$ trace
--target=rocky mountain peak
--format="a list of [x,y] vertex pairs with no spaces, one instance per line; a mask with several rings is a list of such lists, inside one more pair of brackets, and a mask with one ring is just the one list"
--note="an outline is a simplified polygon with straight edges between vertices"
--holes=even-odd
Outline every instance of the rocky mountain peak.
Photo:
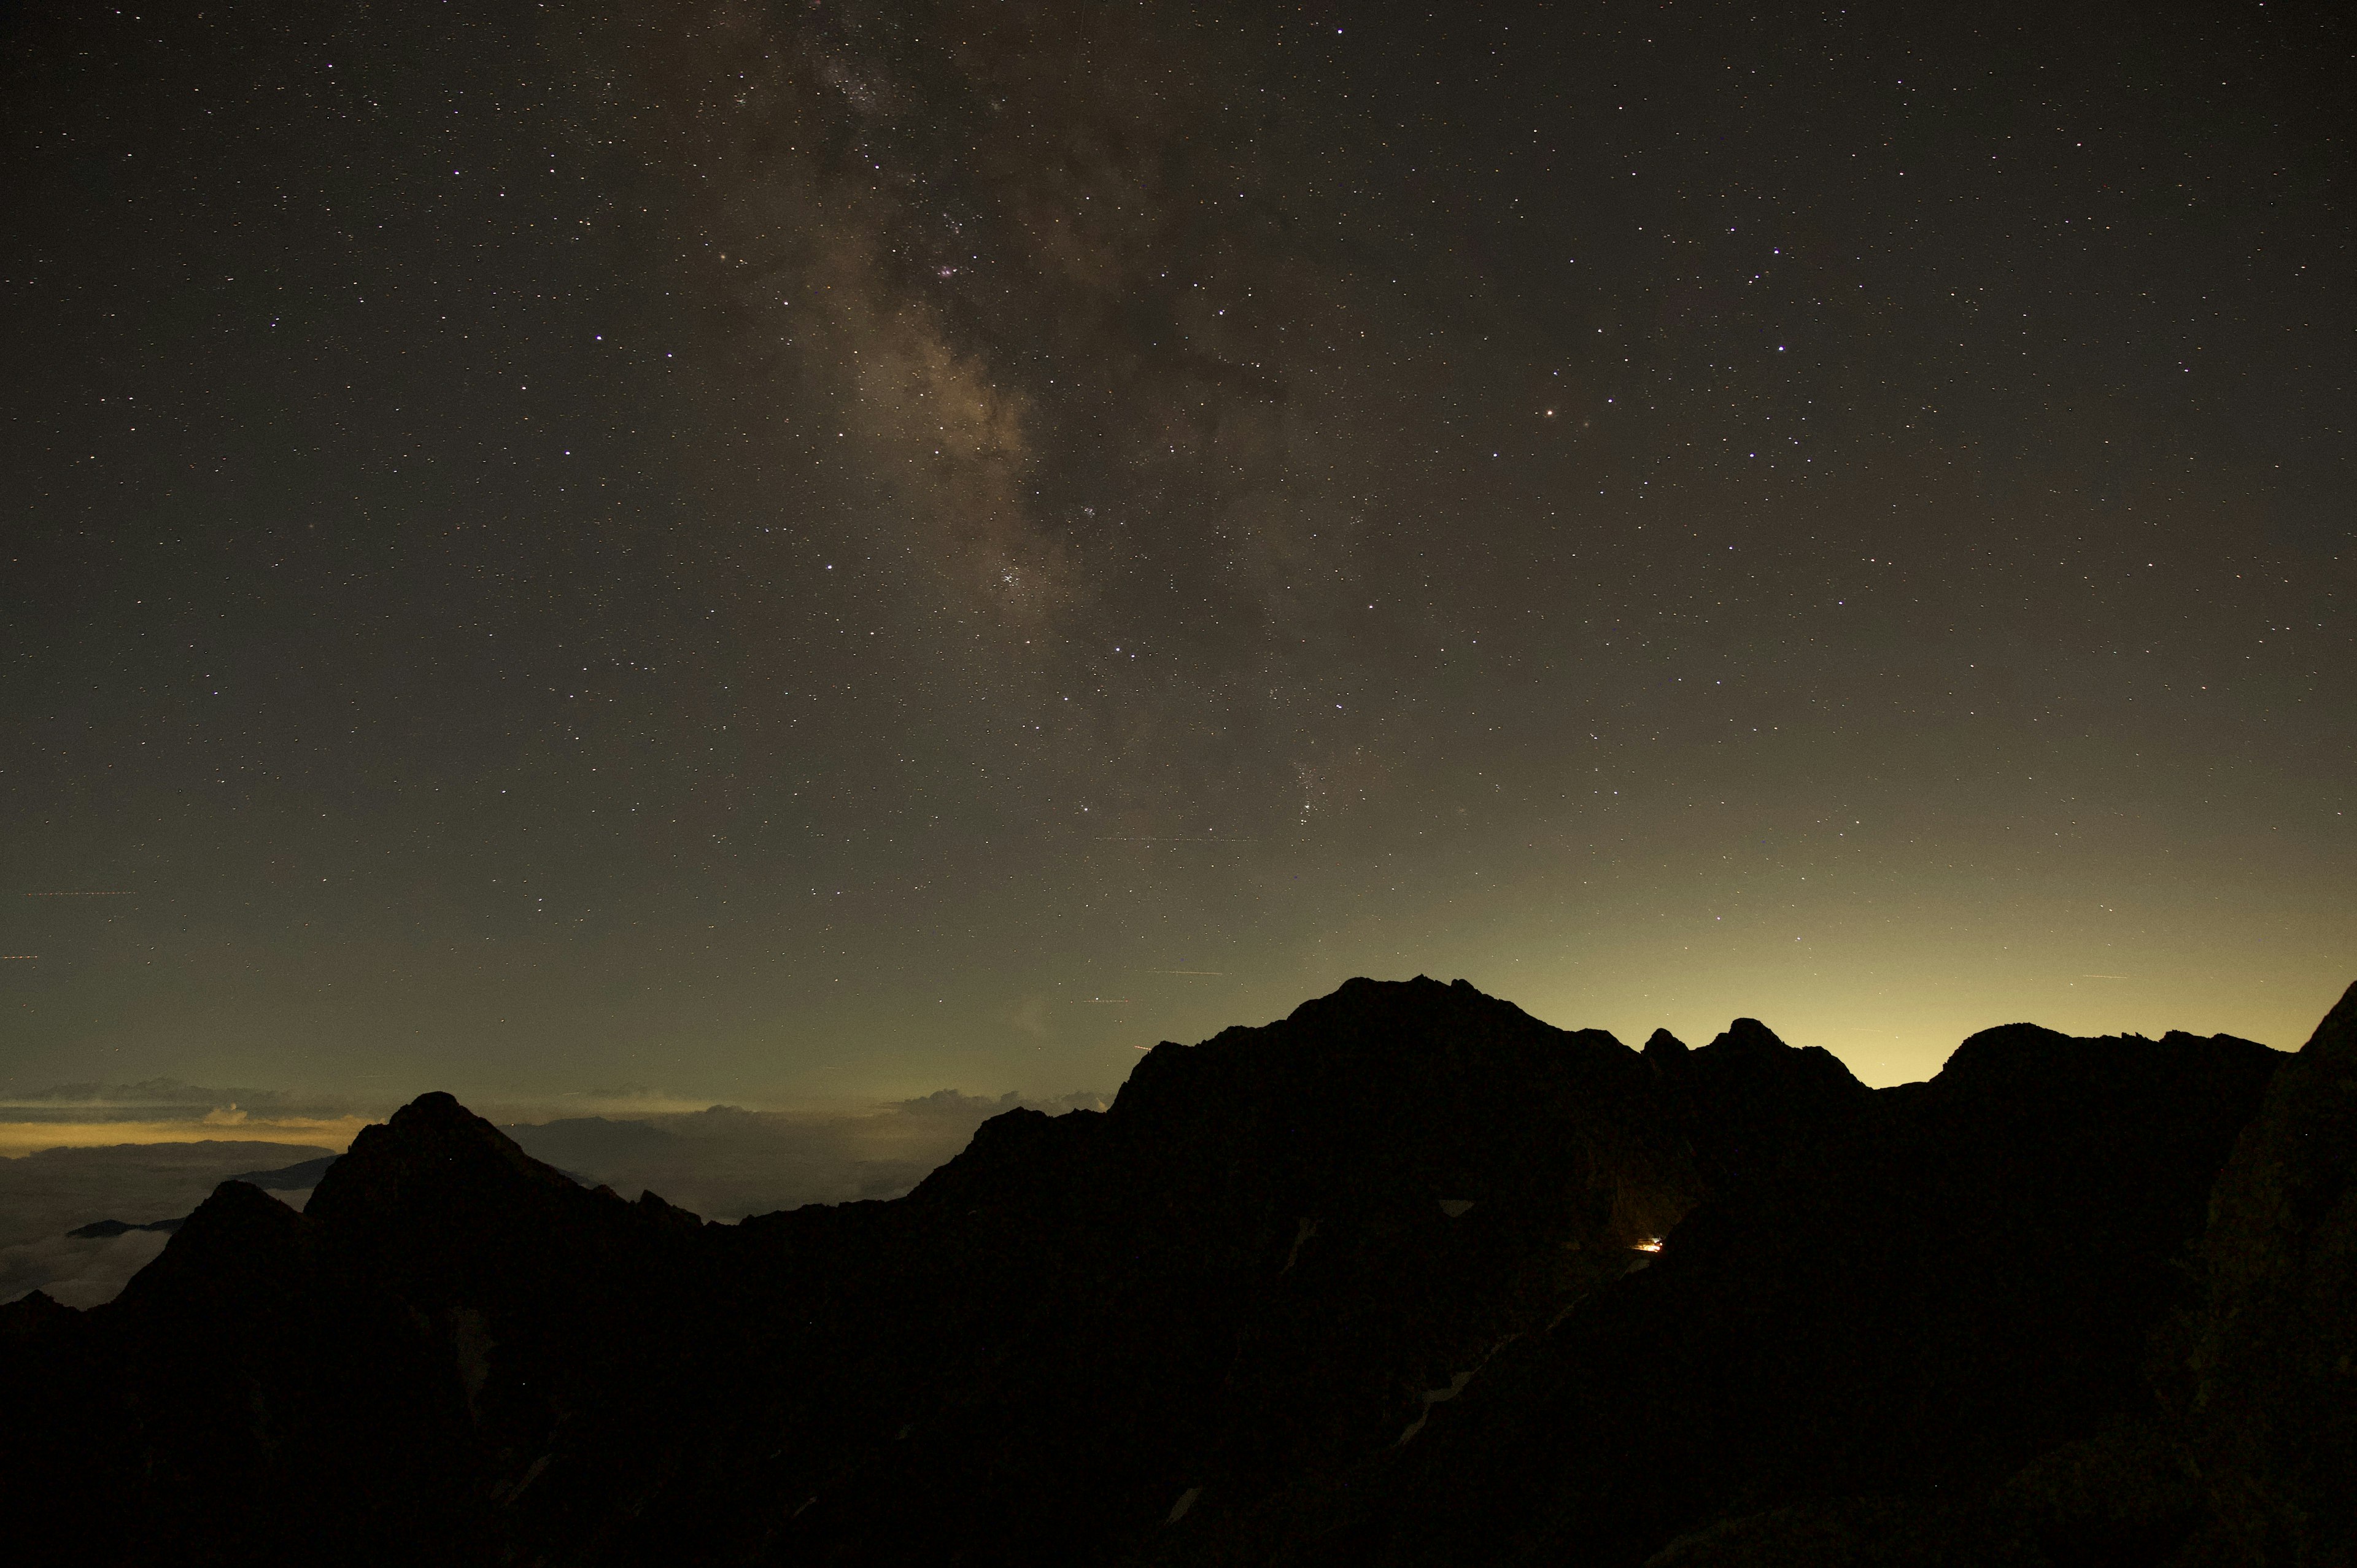
[[163,1253],[130,1281],[116,1303],[128,1310],[186,1309],[190,1297],[231,1295],[280,1280],[303,1264],[316,1229],[307,1218],[251,1183],[226,1180],[177,1228]]
[[1354,981],[1275,1023],[1152,1052],[1110,1112],[1003,1114],[907,1200],[805,1208],[727,1227],[571,1183],[445,1094],[414,1101],[327,1171],[306,1217],[245,1184],[224,1184],[118,1306],[80,1315],[37,1301],[0,1308],[0,1373],[19,1410],[0,1430],[0,1469],[109,1561],[307,1562],[331,1530],[368,1544],[353,1561],[606,1565],[663,1562],[1296,1563],[1308,1568],[1572,1561],[1635,1568],[1683,1537],[1688,1563],[1746,1568],[1744,1520],[1950,1537],[2003,1525],[1985,1499],[2001,1481],[2101,1548],[1974,1563],[2158,1562],[2146,1528],[2191,1529],[2187,1482],[2129,1531],[2104,1510],[2147,1469],[2192,1474],[2145,1420],[2148,1333],[2179,1301],[2217,1170],[2249,1122],[2211,1207],[2194,1416],[2205,1473],[2238,1488],[2201,1506],[2266,1549],[2199,1558],[2231,1568],[2296,1560],[2300,1530],[2349,1533],[2325,1470],[2351,1465],[2348,1316],[2357,991],[2296,1063],[2228,1037],[2083,1040],[2018,1026],[1974,1037],[1938,1080],[1879,1091],[1747,1017],[1695,1050],[1660,1030],[1641,1056],[1600,1031],[1563,1031],[1460,983]]
[[1759,1019],[1750,1017],[1738,1017],[1704,1048],[1753,1052],[1791,1049],[1777,1035]]
[[580,1192],[579,1186],[557,1170],[532,1158],[492,1123],[468,1111],[449,1093],[425,1093],[396,1112],[386,1123],[364,1128],[345,1155],[325,1171],[306,1212],[333,1228],[366,1224],[371,1215],[516,1204]]

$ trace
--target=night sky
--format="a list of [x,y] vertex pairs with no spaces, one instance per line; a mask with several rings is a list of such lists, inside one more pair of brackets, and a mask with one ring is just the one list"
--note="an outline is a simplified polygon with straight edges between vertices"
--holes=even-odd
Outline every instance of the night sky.
[[1122,5],[1003,2],[90,5],[33,0],[5,23],[0,473],[0,1087],[184,1078],[396,1101],[421,1091],[783,1105],[927,1093],[1112,1088],[1151,1043],[1268,1019],[1354,974],[1461,976],[1557,1024],[1703,1039],[1746,1014],[1883,1083],[1928,1075],[1969,1030],[2019,1018],[2076,1032],[2222,1030],[2294,1047],[2357,970],[2357,647],[2352,647],[2351,31],[2321,6]]

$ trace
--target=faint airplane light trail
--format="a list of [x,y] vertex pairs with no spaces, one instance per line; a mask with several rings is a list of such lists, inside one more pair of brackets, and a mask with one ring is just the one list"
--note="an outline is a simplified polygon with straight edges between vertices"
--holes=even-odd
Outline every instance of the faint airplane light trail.
[[2082,978],[2093,978],[2115,980],[2125,980],[2132,977],[2123,975],[2104,974],[2083,974]]
[[1141,972],[1186,976],[1212,977],[1224,977],[1224,972],[1200,971],[1182,969],[1163,969],[1148,968],[1140,970]]
[[0,961],[38,961],[39,955],[16,955],[0,954]]
[[30,897],[109,897],[135,896],[135,892],[128,890],[108,890],[104,891],[75,891],[27,892],[25,896]]

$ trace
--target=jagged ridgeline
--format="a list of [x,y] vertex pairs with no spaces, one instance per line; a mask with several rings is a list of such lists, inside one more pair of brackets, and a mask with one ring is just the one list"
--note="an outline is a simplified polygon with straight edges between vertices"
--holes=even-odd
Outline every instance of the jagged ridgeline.
[[1352,983],[1275,1024],[1149,1053],[1108,1112],[1004,1114],[908,1197],[707,1224],[660,1199],[584,1188],[439,1093],[362,1133],[298,1214],[253,1185],[225,1183],[113,1304],[79,1314],[36,1295],[0,1310],[0,1476],[13,1541],[103,1563],[1256,1564],[2346,1563],[2357,1477],[2351,1288],[2357,1267],[2357,988],[2296,1058],[2229,1036],[2072,1038],[2024,1025],[1974,1036],[1931,1082],[1870,1091],[1823,1050],[1792,1048],[1750,1019],[1703,1047],[1557,1030],[1464,984]]

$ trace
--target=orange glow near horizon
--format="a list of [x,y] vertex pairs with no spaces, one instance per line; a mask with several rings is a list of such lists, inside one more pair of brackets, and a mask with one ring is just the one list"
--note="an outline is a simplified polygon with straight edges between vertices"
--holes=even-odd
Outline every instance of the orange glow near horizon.
[[224,1141],[276,1144],[296,1147],[323,1146],[340,1153],[369,1121],[350,1115],[337,1118],[246,1118],[236,1121],[188,1120],[63,1122],[0,1122],[0,1157],[16,1158],[50,1149]]

